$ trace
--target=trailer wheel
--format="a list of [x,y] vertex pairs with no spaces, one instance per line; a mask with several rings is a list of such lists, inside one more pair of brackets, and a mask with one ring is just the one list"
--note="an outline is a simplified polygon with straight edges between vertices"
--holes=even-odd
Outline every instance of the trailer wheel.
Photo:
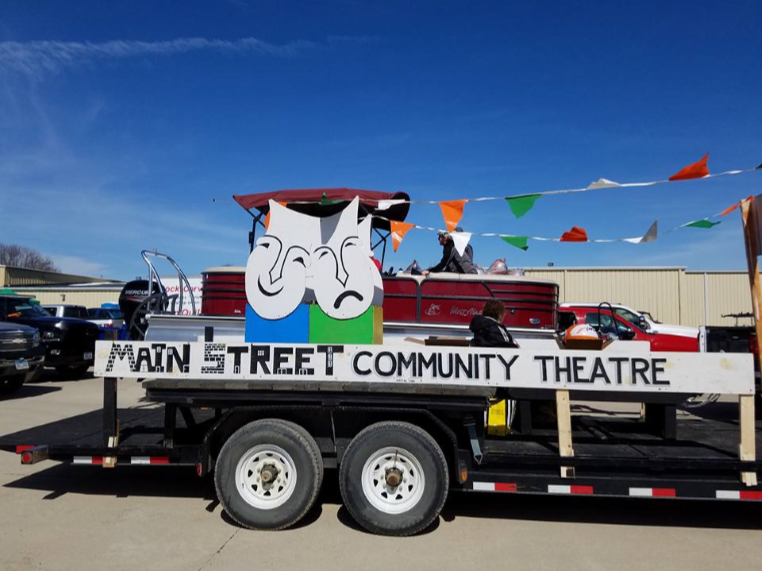
[[315,441],[305,429],[293,423],[277,419],[264,419],[247,424],[232,435],[223,446],[217,460],[215,472],[215,484],[218,498],[226,512],[239,524],[250,529],[275,530],[288,527],[299,521],[313,505],[317,497],[323,478],[323,465],[319,449]]
[[449,483],[447,462],[438,444],[427,432],[412,424],[395,421],[386,421],[369,426],[358,434],[348,446],[342,460],[339,476],[341,494],[348,511],[358,523],[371,532],[387,535],[402,536],[415,534],[425,529],[437,518],[447,498]]
[[0,378],[0,394],[9,394],[14,392],[18,390],[23,386],[25,379],[24,375],[19,376],[15,376],[4,379]]

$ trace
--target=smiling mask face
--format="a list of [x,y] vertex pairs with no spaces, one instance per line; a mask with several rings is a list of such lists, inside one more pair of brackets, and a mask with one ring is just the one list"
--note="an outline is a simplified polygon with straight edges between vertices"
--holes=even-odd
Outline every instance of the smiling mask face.
[[343,211],[333,216],[321,219],[320,230],[320,243],[312,252],[312,270],[313,276],[311,283],[317,301],[324,313],[335,319],[344,320],[358,317],[369,308],[373,299],[375,282],[381,280],[377,269],[370,258],[366,241],[360,237],[357,220],[359,200],[355,198]]
[[319,238],[319,219],[294,212],[275,202],[270,200],[270,223],[266,234],[257,240],[257,245],[250,255],[247,264],[245,280],[247,300],[256,313],[264,319],[274,320],[283,318],[291,314],[303,300],[307,288],[308,272],[311,262],[310,253]]

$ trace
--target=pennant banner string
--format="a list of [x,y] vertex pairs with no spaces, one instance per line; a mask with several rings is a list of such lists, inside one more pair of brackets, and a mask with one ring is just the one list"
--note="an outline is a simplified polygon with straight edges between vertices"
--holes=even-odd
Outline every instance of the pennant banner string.
[[[762,165],[755,168],[731,170],[713,174],[700,175],[704,159],[686,167],[668,179],[657,180],[644,182],[620,183],[602,178],[585,187],[542,191],[513,195],[489,196],[446,201],[436,200],[411,200],[397,199],[367,200],[368,204],[376,201],[378,210],[385,210],[397,204],[445,204],[460,207],[457,203],[508,200],[515,215],[519,217],[526,213],[525,206],[531,208],[539,197],[549,195],[569,194],[608,189],[647,187],[685,180],[700,180],[745,174],[755,172],[762,172]],[[289,204],[311,204],[324,202],[324,198],[319,201],[306,201],[292,200]],[[512,205],[511,201],[520,201]],[[521,199],[526,199],[522,205]],[[688,171],[686,175],[683,171]]]
[[[638,237],[599,239],[589,239],[585,230],[575,226],[558,238],[534,236],[525,236],[497,233],[483,233],[455,232],[450,234],[458,238],[458,245],[464,248],[472,236],[487,237],[496,237],[523,250],[527,249],[526,243],[528,240],[548,242],[569,242],[606,243],[625,242],[633,244],[640,244],[655,241],[658,236],[658,222],[655,221],[644,235]],[[712,220],[716,218],[725,216],[740,206],[742,202],[754,200],[754,196],[750,196],[721,211],[705,218],[688,222],[675,227],[660,234],[665,235],[684,228],[691,228],[710,229],[722,222]],[[441,229],[409,223],[405,223],[405,233],[410,229],[415,229],[438,233],[444,231]],[[400,223],[378,215],[371,216],[387,222],[393,225]],[[399,246],[401,239],[395,245]]]

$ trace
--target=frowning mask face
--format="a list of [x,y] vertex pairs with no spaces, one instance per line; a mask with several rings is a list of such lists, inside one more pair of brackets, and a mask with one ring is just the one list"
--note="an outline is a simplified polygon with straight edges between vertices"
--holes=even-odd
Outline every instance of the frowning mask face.
[[319,220],[289,210],[276,202],[270,201],[270,223],[267,233],[258,240],[257,245],[250,255],[247,264],[245,283],[247,300],[257,314],[266,319],[274,320],[283,318],[291,314],[304,299],[308,278],[308,272],[311,262],[310,252],[318,235]]
[[312,258],[312,268],[313,278],[311,282],[317,301],[324,313],[333,318],[343,320],[358,317],[369,308],[373,299],[375,282],[380,282],[380,274],[370,258],[366,241],[359,238],[357,218],[359,201],[356,197],[347,208],[335,215],[321,220],[320,229],[320,245],[313,249]]

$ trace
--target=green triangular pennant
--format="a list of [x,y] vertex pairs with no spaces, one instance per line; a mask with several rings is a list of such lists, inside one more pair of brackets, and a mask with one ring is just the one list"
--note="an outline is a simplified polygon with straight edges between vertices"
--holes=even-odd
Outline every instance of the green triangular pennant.
[[527,240],[528,242],[528,237],[524,236],[500,236],[501,239],[508,244],[525,251],[528,249]]
[[334,200],[328,199],[327,195],[324,191],[323,193],[319,204],[324,206],[338,204],[342,202],[341,200]]
[[721,223],[722,222],[713,222],[704,218],[703,220],[694,221],[684,225],[684,227],[692,227],[705,229],[709,229]]
[[506,197],[505,200],[507,201],[512,212],[516,218],[520,218],[529,211],[533,207],[535,203],[542,195],[538,194],[528,195],[514,197]]

